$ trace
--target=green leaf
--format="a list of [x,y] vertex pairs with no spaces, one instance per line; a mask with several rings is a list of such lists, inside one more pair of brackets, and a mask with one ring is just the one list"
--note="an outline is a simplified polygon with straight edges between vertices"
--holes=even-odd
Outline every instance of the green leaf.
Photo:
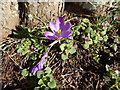
[[23,77],[24,76],[28,76],[28,73],[27,69],[23,69],[22,72]]
[[100,42],[102,40],[104,39],[101,37],[99,37]]
[[73,36],[78,35],[80,35],[80,31],[79,30],[81,27],[81,25],[77,26],[73,26],[72,30],[73,28]]
[[91,44],[93,44],[93,42],[91,38],[90,37],[86,37],[85,42],[86,43],[90,45]]
[[88,40],[87,43],[90,44],[88,45],[93,44],[92,38],[89,42]]
[[106,33],[106,31],[102,31],[101,34],[104,36]]
[[50,90],[50,88],[49,87],[45,87],[45,90]]
[[74,54],[76,51],[77,50],[73,47],[69,50],[70,54]]
[[55,88],[56,86],[56,81],[55,80],[51,78],[50,80],[51,81],[46,84],[51,88]]
[[95,31],[91,31],[91,36],[92,38],[96,37],[96,31],[94,30]]
[[103,76],[106,81],[110,81],[111,80],[110,77],[106,76]]
[[94,40],[94,42],[95,44],[99,42],[98,40]]
[[31,58],[32,60],[36,60],[37,58],[37,54],[31,54]]
[[90,27],[89,27],[84,31],[88,33],[89,33],[93,31],[94,30]]
[[69,53],[69,49],[68,47],[65,51],[66,55],[70,54]]
[[116,38],[115,37],[114,42],[119,44],[120,42],[118,38]]
[[23,44],[19,43],[18,43],[16,48],[18,49],[22,47]]
[[115,44],[111,46],[114,51],[117,51],[117,44]]
[[32,31],[29,27],[28,30],[28,32],[31,32]]
[[21,52],[23,56],[24,55],[28,53],[28,50],[23,50],[23,52]]
[[86,42],[83,46],[84,49],[88,49],[89,48],[89,44],[87,43]]
[[69,49],[73,46],[73,42],[71,40],[68,45],[67,43],[67,49]]
[[80,27],[83,29],[81,30],[85,30],[85,27],[84,26]]
[[63,55],[62,53],[61,58],[64,60],[68,59],[68,56],[64,54]]
[[82,26],[80,27],[85,27],[83,28],[88,27],[86,26],[88,25],[83,22],[81,22],[81,24]]
[[44,82],[48,79],[47,78],[46,76],[43,76],[42,79]]
[[35,87],[34,90],[40,90],[40,87]]
[[13,35],[18,35],[20,34],[16,31],[13,31]]
[[20,47],[17,51],[17,53],[22,53],[23,51],[22,47],[21,49]]
[[64,43],[65,44],[61,44],[60,47],[61,51],[64,51],[65,49],[66,44]]
[[113,71],[112,70],[108,64],[107,63],[105,67],[107,72]]
[[41,78],[38,82],[39,85],[44,85],[44,83],[42,79]]
[[52,78],[53,76],[49,74],[47,74],[46,77]]
[[89,19],[85,18],[83,20],[84,23],[90,23]]
[[47,90],[44,88],[48,87],[44,84],[40,86],[40,90]]
[[44,74],[44,72],[40,70],[41,71],[37,71],[37,78],[41,78]]
[[52,71],[50,67],[46,67],[45,69],[45,73],[49,73],[48,74],[52,72],[50,71]]
[[108,40],[108,36],[106,35],[103,37],[104,41],[107,41]]

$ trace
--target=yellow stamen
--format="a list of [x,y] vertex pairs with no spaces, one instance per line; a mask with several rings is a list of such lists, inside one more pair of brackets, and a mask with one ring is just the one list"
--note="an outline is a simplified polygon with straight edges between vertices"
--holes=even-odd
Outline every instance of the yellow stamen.
[[57,33],[60,34],[61,32],[61,30],[58,30]]

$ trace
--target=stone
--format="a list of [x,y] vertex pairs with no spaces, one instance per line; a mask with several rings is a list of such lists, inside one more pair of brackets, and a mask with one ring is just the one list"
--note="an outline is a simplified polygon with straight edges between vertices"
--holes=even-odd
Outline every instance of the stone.
[[29,26],[35,25],[39,23],[40,21],[34,18],[37,17],[41,19],[41,20],[45,22],[49,22],[56,18],[56,17],[61,15],[63,13],[64,7],[64,2],[62,2],[60,1],[62,0],[58,0],[61,2],[30,2],[28,4],[28,18],[27,22]]
[[63,4],[62,0],[58,0],[57,2],[18,2],[18,0],[14,0],[14,2],[6,1],[2,1],[4,0],[0,1],[0,41],[5,38],[6,38],[8,34],[10,34],[12,29],[15,29],[15,25],[16,26],[20,24],[25,24],[29,26],[27,27],[31,27],[39,23],[41,21],[37,21],[39,20],[35,19],[35,17],[41,18],[44,22],[48,22],[51,21],[62,14],[64,9],[64,2]]
[[5,38],[7,37],[7,35],[11,33],[11,29],[15,29],[15,26],[19,25],[19,15],[18,4],[17,0],[15,1],[17,2],[8,2],[0,1],[0,41]]

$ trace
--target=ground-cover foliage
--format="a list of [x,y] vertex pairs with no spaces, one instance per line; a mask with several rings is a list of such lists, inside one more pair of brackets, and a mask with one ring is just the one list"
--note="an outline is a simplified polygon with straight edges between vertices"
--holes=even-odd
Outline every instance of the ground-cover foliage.
[[[16,52],[26,58],[27,58],[28,62],[25,62],[25,65],[22,65],[22,69],[21,74],[24,78],[30,80],[26,83],[29,83],[27,88],[25,89],[44,90],[49,89],[70,88],[74,88],[83,89],[91,87],[91,89],[101,89],[99,88],[108,89],[120,89],[120,77],[119,58],[120,58],[119,49],[120,40],[119,35],[119,27],[120,21],[116,18],[116,14],[108,14],[106,17],[102,16],[97,16],[95,15],[91,18],[79,18],[71,20],[75,17],[69,17],[71,18],[66,17],[65,21],[69,27],[68,27],[72,32],[72,36],[71,33],[67,32],[64,33],[69,33],[65,37],[63,32],[63,37],[59,34],[62,33],[62,29],[56,29],[52,30],[53,32],[54,33],[49,32],[51,29],[48,23],[43,22],[39,25],[37,25],[33,28],[32,29],[24,25],[22,25],[18,26],[18,31],[13,31],[12,36],[11,36],[14,40],[18,40],[15,46],[14,47]],[[47,57],[43,64],[42,69],[37,69],[34,74],[32,73],[31,72],[33,66],[37,65],[40,60],[44,56],[45,52],[47,52]],[[96,82],[92,82],[93,79],[91,78],[87,80],[93,83],[93,86],[88,82],[81,77],[83,77],[87,78],[91,76],[93,76],[100,79],[100,81],[98,80],[96,84]],[[117,63],[116,68],[112,68],[111,63],[116,62]],[[77,68],[82,71],[77,71],[78,69],[76,69],[76,71],[77,72],[72,72],[72,68],[74,71],[76,67]],[[76,76],[77,77],[71,79],[69,75],[75,75],[72,77]],[[53,42],[54,44],[51,49],[51,52],[49,48]],[[87,72],[88,68],[91,68],[90,72]],[[7,52],[4,49],[3,52]],[[87,65],[91,63],[91,66]],[[93,66],[95,65],[100,65],[98,66]],[[68,69],[69,71],[64,71]],[[63,86],[65,85],[70,85],[68,86]],[[57,30],[56,32],[53,30]],[[49,50],[48,54],[47,50]],[[88,85],[87,87],[84,85]],[[70,67],[71,70],[69,70]],[[82,83],[83,80],[84,83]],[[63,63],[60,62],[65,62]],[[104,69],[102,70],[99,69]],[[96,71],[93,70],[98,70]],[[74,74],[71,73],[76,73]],[[46,33],[47,30],[47,34]]]

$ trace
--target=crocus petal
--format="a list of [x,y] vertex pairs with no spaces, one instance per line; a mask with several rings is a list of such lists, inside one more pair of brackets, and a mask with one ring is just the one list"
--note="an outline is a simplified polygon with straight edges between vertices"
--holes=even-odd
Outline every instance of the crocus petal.
[[37,71],[36,70],[34,70],[38,68],[32,67],[31,72],[31,73],[36,74],[33,72]]
[[71,26],[72,26],[70,22],[68,22],[62,27],[65,27],[61,30],[66,31],[70,30]]
[[63,38],[60,36],[55,38],[59,40]]
[[39,70],[38,69],[37,67],[33,67],[31,71],[32,75],[33,74],[37,73],[35,72]]
[[[34,66],[33,67],[31,71],[31,73],[35,74],[38,70],[43,70],[43,66],[47,56],[48,52],[46,52],[38,63]],[[49,50],[48,49],[48,51],[49,51]]]
[[32,68],[31,73],[34,74],[39,70],[43,70],[43,64],[42,66],[40,62],[39,62],[34,66]]
[[64,32],[68,31],[69,29],[70,31],[71,26],[72,26],[70,22],[65,23],[67,24],[61,26],[60,30],[62,30]]
[[72,36],[72,31],[68,31],[63,33],[62,34],[62,38],[67,38],[71,36]]
[[[40,66],[43,66],[43,65],[45,61],[47,56],[47,51],[43,56],[40,61]],[[40,68],[42,67],[38,67]]]
[[57,31],[58,30],[61,29],[63,26],[65,21],[63,17],[58,17],[56,20],[56,27],[58,27]]
[[47,30],[44,34],[45,37],[49,39],[56,39],[56,36],[55,38],[54,33],[48,31]]
[[57,23],[51,22],[49,24],[50,28],[53,32],[57,31],[59,28],[56,24]]
[[61,16],[56,19],[56,24],[60,24],[64,25],[64,21],[65,23],[63,16],[62,18]]

